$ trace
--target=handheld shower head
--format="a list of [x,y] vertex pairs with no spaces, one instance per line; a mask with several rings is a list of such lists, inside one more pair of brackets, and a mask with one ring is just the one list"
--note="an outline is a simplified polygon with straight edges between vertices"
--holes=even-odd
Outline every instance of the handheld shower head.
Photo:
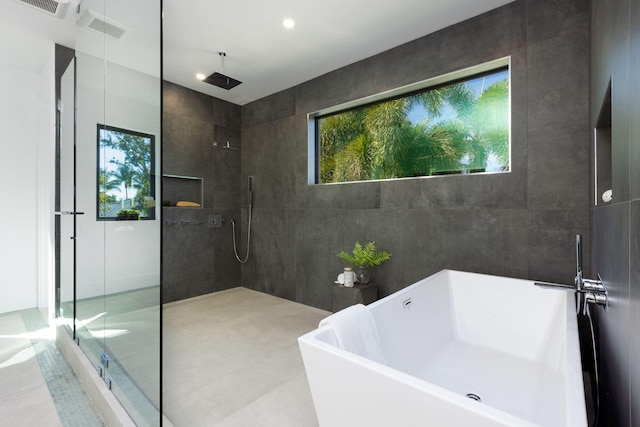
[[235,225],[235,221],[231,221],[232,225],[234,254],[237,260],[241,263],[245,263],[248,259],[249,255],[249,251],[251,232],[252,215],[253,195],[253,176],[247,176],[247,197],[248,211],[247,215],[248,219],[247,226],[247,242],[246,253],[244,258],[240,258],[237,251],[236,238]]
[[254,177],[252,176],[248,176],[248,188],[247,199],[248,207],[252,207],[253,203],[253,181]]

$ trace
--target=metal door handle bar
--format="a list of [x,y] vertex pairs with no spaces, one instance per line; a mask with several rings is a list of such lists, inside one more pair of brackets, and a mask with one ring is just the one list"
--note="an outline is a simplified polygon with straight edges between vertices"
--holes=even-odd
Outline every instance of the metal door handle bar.
[[86,213],[82,212],[66,211],[53,211],[54,215],[83,215]]

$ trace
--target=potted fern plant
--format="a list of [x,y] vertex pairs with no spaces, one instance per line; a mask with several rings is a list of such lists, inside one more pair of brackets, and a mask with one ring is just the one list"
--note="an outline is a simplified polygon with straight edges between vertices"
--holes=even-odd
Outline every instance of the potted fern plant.
[[338,257],[358,267],[358,271],[356,274],[357,281],[362,284],[368,283],[370,279],[370,274],[369,270],[373,267],[380,265],[390,259],[392,255],[385,251],[376,251],[375,241],[371,241],[363,245],[356,241],[355,245],[351,255],[344,251],[338,253]]
[[139,220],[140,212],[139,210],[135,209],[123,209],[121,210],[120,210],[116,213],[117,217],[115,217],[119,220]]

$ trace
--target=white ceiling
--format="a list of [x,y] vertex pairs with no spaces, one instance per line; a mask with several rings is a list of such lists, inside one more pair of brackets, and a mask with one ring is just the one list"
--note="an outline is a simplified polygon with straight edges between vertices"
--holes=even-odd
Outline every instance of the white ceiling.
[[[397,0],[373,2],[369,0],[326,0],[314,2],[306,0],[164,0],[163,34],[164,38],[164,79],[189,88],[241,105],[296,85],[334,70],[508,3],[514,0]],[[37,67],[39,51],[23,40],[49,40],[70,47],[75,47],[74,14],[72,5],[64,19],[52,17],[11,0],[0,0],[0,63],[11,60]],[[222,71],[219,52],[226,52],[224,74],[244,82],[229,91],[198,81],[194,75],[199,72],[209,74]],[[121,21],[135,22],[135,14],[140,13],[146,19],[152,19],[154,13],[145,13],[145,9],[132,10],[127,7],[124,16],[108,16]],[[289,31],[281,25],[284,18],[293,18],[297,25]],[[99,0],[84,0],[82,7],[86,5]]]
[[[229,0],[225,1],[195,0],[164,0],[164,79],[240,105],[296,85],[331,71],[508,3],[513,0],[389,0],[385,1],[357,0]],[[219,51],[226,53],[224,74],[244,82],[228,91],[197,81],[194,74],[201,72],[207,75],[221,70]],[[287,30],[281,25],[285,17],[293,18],[297,25],[291,30]]]
[[23,5],[13,0],[0,0],[0,65],[11,65],[35,73],[40,73],[51,53],[51,45],[46,41],[52,41],[67,46],[74,46],[74,14],[69,12],[64,19],[56,18]]

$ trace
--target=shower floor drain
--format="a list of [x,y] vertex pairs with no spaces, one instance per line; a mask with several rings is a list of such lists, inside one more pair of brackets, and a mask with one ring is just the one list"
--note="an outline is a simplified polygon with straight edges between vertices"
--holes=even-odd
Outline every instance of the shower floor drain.
[[471,393],[467,393],[466,396],[467,397],[471,399],[476,401],[481,402],[481,398],[477,394]]

